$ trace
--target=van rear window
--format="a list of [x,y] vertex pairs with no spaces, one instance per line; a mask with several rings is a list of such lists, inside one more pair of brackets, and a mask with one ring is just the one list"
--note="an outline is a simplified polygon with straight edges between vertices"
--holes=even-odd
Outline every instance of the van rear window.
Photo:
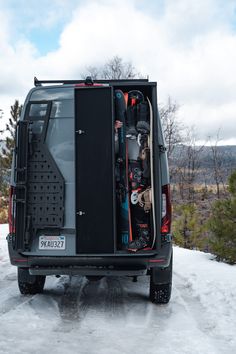
[[30,101],[40,101],[44,100],[48,101],[67,100],[74,99],[74,87],[63,87],[62,86],[55,88],[56,87],[41,88],[37,88],[33,90],[30,97]]
[[61,100],[53,101],[52,103],[52,107],[51,111],[50,118],[73,118],[74,116],[74,100],[70,99],[71,100],[66,99],[68,100]]
[[44,121],[42,120],[37,120],[33,121],[29,124],[31,124],[31,129],[33,134],[37,134],[38,135],[42,134],[44,123]]
[[29,116],[32,117],[39,117],[41,118],[46,116],[47,110],[47,106],[49,106],[45,103],[42,104],[38,103],[31,103],[29,112]]

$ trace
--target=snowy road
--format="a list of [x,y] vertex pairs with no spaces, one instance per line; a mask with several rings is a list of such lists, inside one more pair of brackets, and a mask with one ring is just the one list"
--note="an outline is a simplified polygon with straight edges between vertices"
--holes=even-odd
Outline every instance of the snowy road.
[[6,225],[0,225],[0,353],[32,353],[37,354],[43,352],[50,353],[111,354],[115,353],[140,354],[148,353],[165,354],[185,353],[236,354],[236,267],[218,263],[211,260],[212,255],[175,248],[174,253],[174,274],[172,299],[168,305],[157,306],[148,302],[148,277],[140,277],[137,283],[128,278],[119,278],[113,277],[94,282],[88,282],[84,277],[75,276],[71,278],[64,276],[60,278],[48,277],[44,293],[32,296],[21,296],[18,290],[16,276],[16,269],[9,264],[5,238],[7,231]]

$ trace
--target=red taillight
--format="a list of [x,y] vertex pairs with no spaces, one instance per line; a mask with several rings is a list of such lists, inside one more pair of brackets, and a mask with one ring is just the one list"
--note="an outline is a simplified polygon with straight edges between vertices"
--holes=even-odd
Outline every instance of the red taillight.
[[15,233],[14,219],[14,215],[13,200],[14,192],[14,188],[15,187],[11,186],[9,192],[9,201],[8,214],[9,228],[9,232],[10,234]]
[[170,233],[171,229],[171,210],[170,191],[170,185],[168,184],[163,186],[162,187],[162,218],[161,233],[164,234]]

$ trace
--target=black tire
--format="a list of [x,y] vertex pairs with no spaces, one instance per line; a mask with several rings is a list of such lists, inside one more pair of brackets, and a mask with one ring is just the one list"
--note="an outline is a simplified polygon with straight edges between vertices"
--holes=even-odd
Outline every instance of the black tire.
[[[157,269],[153,268],[151,271],[150,280],[150,301],[156,304],[167,304],[169,301],[171,297],[172,285],[172,274],[173,258],[171,255],[171,259],[170,264],[167,268],[161,269]],[[160,277],[160,282],[158,282],[158,274]]]
[[172,286],[171,283],[158,285],[151,283],[150,286],[150,301],[156,304],[167,304],[169,301],[171,297],[171,290]]
[[29,274],[29,272],[28,268],[18,268],[18,285],[20,292],[24,295],[41,293],[43,292],[46,276],[40,275],[33,275]]

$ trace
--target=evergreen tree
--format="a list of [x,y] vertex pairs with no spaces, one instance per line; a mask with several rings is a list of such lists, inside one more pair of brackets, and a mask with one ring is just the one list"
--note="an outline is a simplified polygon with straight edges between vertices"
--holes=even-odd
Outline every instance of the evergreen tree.
[[174,242],[178,245],[185,248],[192,249],[200,249],[203,247],[204,243],[202,236],[204,231],[204,226],[200,222],[200,217],[197,211],[196,205],[193,203],[188,203],[179,206],[176,208],[176,212],[178,215],[174,221],[173,226]]
[[210,241],[211,246],[214,253],[219,261],[225,261],[231,264],[236,264],[236,171],[234,171],[229,179],[229,191],[231,195],[228,199],[223,200],[219,200],[214,203],[212,210],[212,215],[209,222],[210,229],[212,232],[212,238]]
[[6,138],[5,145],[3,149],[2,150],[2,164],[3,168],[7,170],[11,168],[12,155],[12,151],[14,147],[15,143],[15,133],[17,122],[20,116],[22,108],[22,105],[20,105],[18,100],[15,100],[15,102],[11,107],[11,112],[10,110],[11,117],[10,117],[8,122],[6,125],[6,133],[7,131],[8,135]]
[[[2,148],[3,139],[2,137],[3,131],[4,130],[0,129],[0,191],[2,191],[4,183],[4,170],[3,165]],[[1,120],[3,116],[3,112],[0,108],[0,118]]]
[[[2,135],[3,131],[4,130],[0,129],[0,143],[2,140]],[[3,117],[3,112],[1,108],[0,110],[0,119],[4,118]]]
[[[3,166],[3,162],[2,149],[4,143],[3,134],[4,130],[0,129],[0,224],[2,223],[6,223],[7,221],[7,202],[8,202],[6,197],[8,193],[7,183],[6,180],[7,180],[6,171]],[[0,108],[0,119],[4,118],[3,117],[3,112]]]

